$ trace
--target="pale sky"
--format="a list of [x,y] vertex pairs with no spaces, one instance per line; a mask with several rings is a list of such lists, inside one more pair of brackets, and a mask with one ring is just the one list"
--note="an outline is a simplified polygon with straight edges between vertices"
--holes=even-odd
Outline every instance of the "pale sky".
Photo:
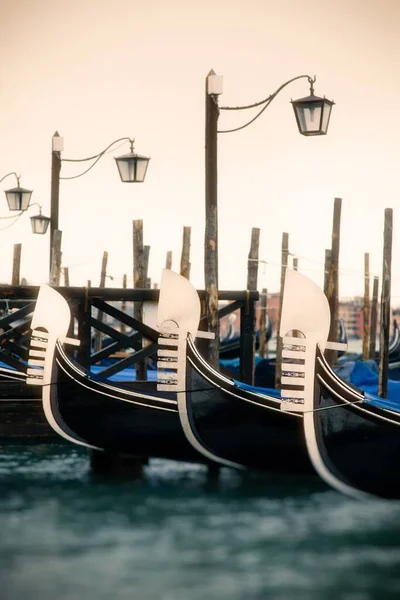
[[[86,176],[60,183],[60,228],[63,233],[63,265],[69,268],[71,285],[99,284],[102,254],[109,252],[108,285],[121,286],[124,272],[132,286],[132,220],[144,219],[144,243],[151,246],[149,274],[153,282],[159,281],[168,249],[173,251],[173,268],[179,271],[183,225],[192,226],[191,278],[196,287],[204,288],[204,80],[211,68],[224,77],[224,91],[219,104],[233,106],[261,101],[287,80],[301,74],[316,75],[315,93],[335,101],[327,137],[306,138],[298,133],[290,100],[309,95],[307,80],[300,80],[287,87],[256,122],[240,132],[219,135],[219,289],[245,289],[251,227],[261,228],[260,260],[259,287],[277,292],[282,231],[289,233],[290,252],[299,256],[299,269],[322,285],[325,248],[330,248],[334,197],[342,197],[340,295],[363,294],[364,253],[369,251],[372,275],[381,275],[384,208],[394,209],[392,304],[400,304],[399,141],[400,44],[399,31],[400,3],[396,0],[246,0],[195,0],[0,0],[0,178],[12,170],[21,175],[21,186],[34,190],[31,201],[41,204],[44,214],[50,215],[51,139],[56,129],[64,139],[63,158],[82,158],[98,153],[118,137],[134,137],[136,152],[152,157],[144,184],[121,184],[113,157],[129,152],[128,144],[105,155]],[[49,236],[32,235],[29,217],[37,213],[34,206],[7,230],[10,220],[1,220],[0,281],[11,282],[13,244],[22,243],[22,276],[34,285],[48,280]],[[223,112],[219,121],[219,129],[233,128],[251,119],[255,111]],[[9,216],[4,190],[16,185],[11,176],[1,183],[0,217]],[[76,175],[84,169],[79,164],[63,163],[61,176]]]

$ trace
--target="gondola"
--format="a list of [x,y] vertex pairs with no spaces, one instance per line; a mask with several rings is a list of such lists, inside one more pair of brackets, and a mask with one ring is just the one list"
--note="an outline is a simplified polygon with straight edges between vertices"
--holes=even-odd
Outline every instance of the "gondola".
[[[400,458],[400,407],[398,403],[364,393],[341,380],[324,358],[325,341],[330,323],[329,306],[325,296],[318,286],[301,274],[288,269],[286,273],[282,311],[281,328],[282,333],[297,329],[303,334],[302,338],[283,337],[284,353],[293,361],[302,363],[303,373],[302,381],[296,376],[295,365],[290,376],[284,382],[285,386],[282,390],[282,410],[302,414],[305,439],[310,459],[319,475],[330,485],[341,492],[360,498],[375,496],[393,499],[400,499],[400,472],[398,467]],[[295,314],[297,309],[293,302],[294,298],[301,298],[312,307],[310,319],[304,319],[304,315]]]
[[129,386],[102,381],[90,375],[65,352],[64,344],[76,341],[66,338],[70,320],[69,305],[55,290],[47,286],[41,286],[33,318],[27,382],[43,387],[43,408],[49,423],[60,435],[71,442],[94,449],[143,457],[156,457],[204,463],[214,462],[226,466],[295,473],[313,473],[302,435],[302,415],[285,413],[280,410],[280,400],[274,390],[269,394],[225,377],[208,365],[196,348],[195,342],[200,315],[200,302],[197,292],[185,278],[164,269],[158,309],[158,382],[132,382]]

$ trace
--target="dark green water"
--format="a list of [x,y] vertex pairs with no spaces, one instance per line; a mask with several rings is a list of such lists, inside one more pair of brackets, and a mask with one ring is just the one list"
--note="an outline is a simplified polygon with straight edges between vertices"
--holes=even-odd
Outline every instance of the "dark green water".
[[400,598],[400,503],[377,501],[362,503],[342,496],[314,480],[281,479],[249,474],[245,476],[223,468],[218,488],[208,485],[204,468],[156,460],[147,467],[143,480],[139,482],[93,479],[89,473],[87,453],[74,447],[56,445],[39,447],[0,445],[0,600],[197,600],[238,599],[354,600]]

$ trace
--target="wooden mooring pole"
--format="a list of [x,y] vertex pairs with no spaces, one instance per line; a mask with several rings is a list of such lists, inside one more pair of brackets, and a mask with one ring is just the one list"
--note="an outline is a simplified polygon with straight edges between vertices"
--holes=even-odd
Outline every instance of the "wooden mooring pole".
[[[123,278],[122,285],[123,289],[126,289],[127,287],[127,275],[125,274],[123,274]],[[126,302],[123,300],[121,304],[121,310],[124,314],[126,311]],[[125,333],[126,331],[126,326],[125,324],[121,322],[120,329],[121,333]]]
[[376,353],[377,322],[378,316],[378,295],[379,281],[379,277],[375,276],[373,282],[373,288],[371,310],[370,338],[369,351],[369,359],[375,359]]
[[[59,228],[59,194],[60,182],[61,160],[61,152],[63,145],[63,137],[62,139],[57,131],[56,130],[52,138],[52,151],[51,172],[50,209],[50,257],[49,262],[50,282],[52,278],[53,266],[57,259],[54,255],[54,252],[57,247],[57,243],[55,243],[56,232]],[[59,283],[57,284],[53,283],[52,285],[59,285]]]
[[258,280],[259,254],[260,228],[252,228],[251,235],[251,243],[249,252],[248,256],[247,279],[247,285],[246,289],[251,290],[257,290]]
[[289,245],[289,233],[283,233],[282,236],[281,259],[281,272],[280,293],[278,313],[277,324],[277,337],[276,358],[275,381],[275,388],[280,388],[282,369],[282,352],[283,346],[282,337],[282,333],[288,333],[280,331],[282,306],[283,300],[284,285],[286,270],[288,265]]
[[218,217],[217,194],[217,127],[219,112],[217,95],[211,94],[209,86],[212,79],[216,74],[212,69],[206,77],[205,88],[205,110],[206,114],[205,123],[205,225],[204,268],[206,297],[205,303],[208,331],[214,333],[215,338],[209,341],[207,350],[208,360],[213,367],[219,369],[219,330],[218,307]]
[[324,274],[324,292],[327,297],[328,297],[329,276],[330,272],[331,260],[331,249],[326,249],[325,252]]
[[[145,261],[143,241],[143,220],[133,220],[133,259],[134,269],[133,276],[134,288],[145,288]],[[147,379],[147,369],[145,363],[141,362],[142,363],[135,363],[136,371],[136,379],[143,380]],[[134,304],[134,318],[142,323],[143,311],[143,303],[135,301]]]
[[[256,291],[258,286],[259,249],[260,235],[260,229],[253,227],[251,233],[251,242],[248,257],[247,282],[246,289],[250,291]],[[255,354],[255,312],[252,325],[250,319],[245,331],[245,339],[241,340],[243,344],[252,349],[252,364],[250,376],[250,383],[254,385]],[[250,330],[247,329],[250,325]]]
[[190,270],[191,266],[190,261],[190,255],[191,227],[187,226],[184,226],[183,231],[183,237],[181,258],[180,269],[180,275],[184,277],[189,280],[190,278]]
[[261,358],[265,358],[267,354],[268,350],[268,343],[266,339],[266,329],[267,307],[267,289],[263,287],[260,297],[260,316],[259,339],[259,354]]
[[12,275],[11,286],[20,286],[20,275],[21,257],[21,253],[22,245],[19,243],[15,244],[14,245],[13,262]]
[[382,277],[381,303],[380,320],[380,339],[378,395],[383,398],[387,398],[388,380],[388,355],[390,324],[391,320],[390,315],[391,274],[392,248],[393,220],[393,210],[389,208],[385,209],[384,226],[383,260]]
[[61,250],[62,232],[59,230],[55,230],[53,233],[53,243],[51,255],[50,285],[59,286],[60,284],[61,265],[61,261],[62,255]]
[[[339,269],[340,232],[340,227],[342,198],[335,198],[334,203],[331,256],[327,289],[327,297],[330,308],[331,318],[329,337],[329,341],[337,342],[338,336],[338,328],[337,323],[338,315],[339,281],[338,273]],[[336,363],[337,355],[337,351],[329,350],[326,353],[326,359],[331,366]]]
[[[104,250],[103,254],[100,277],[100,283],[99,287],[104,288],[106,284],[107,267],[108,259],[108,252]],[[102,347],[102,332],[99,330],[97,330],[95,336],[95,342],[94,347],[96,352],[100,351]],[[98,311],[97,318],[100,322],[104,322],[103,321],[104,316],[102,311]]]
[[149,264],[150,250],[150,246],[146,244],[143,248],[144,256],[144,286],[142,287],[149,289],[151,288],[151,279],[148,275]]
[[64,285],[65,287],[69,287],[70,286],[69,273],[69,268],[67,267],[63,267],[62,272],[63,270],[64,278]]
[[370,314],[371,310],[370,303],[370,275],[369,258],[369,254],[365,252],[364,257],[364,294],[363,317],[363,345],[362,358],[364,361],[368,359],[369,355],[370,329]]
[[167,251],[166,259],[166,263],[165,268],[171,270],[172,266],[172,251]]

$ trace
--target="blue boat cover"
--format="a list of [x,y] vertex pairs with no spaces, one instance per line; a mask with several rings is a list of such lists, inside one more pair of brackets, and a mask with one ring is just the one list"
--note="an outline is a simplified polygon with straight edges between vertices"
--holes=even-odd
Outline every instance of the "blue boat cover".
[[391,410],[396,412],[400,412],[400,399],[382,398],[374,394],[366,392],[364,394],[365,398],[365,402],[374,406],[378,408]]
[[250,385],[237,380],[233,379],[235,386],[241,389],[255,393],[273,397],[274,398],[280,399],[281,395],[281,389],[269,388],[259,387]]
[[387,398],[382,398],[378,396],[378,373],[370,368],[368,365],[361,361],[355,361],[354,367],[350,375],[350,382],[357,387],[365,392],[365,401],[377,407],[397,411],[395,412],[400,412],[400,381],[392,380],[388,379],[388,389]]

